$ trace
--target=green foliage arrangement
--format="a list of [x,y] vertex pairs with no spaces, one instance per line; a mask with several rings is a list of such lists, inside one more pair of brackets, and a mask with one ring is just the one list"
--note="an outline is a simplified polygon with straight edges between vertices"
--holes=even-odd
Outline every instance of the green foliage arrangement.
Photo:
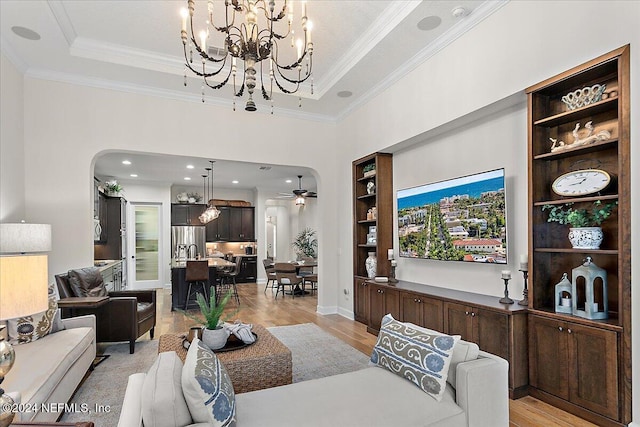
[[370,164],[366,164],[363,168],[363,173],[365,173],[376,169],[376,167],[375,163],[368,163]]
[[300,232],[296,238],[292,243],[292,245],[298,256],[303,256],[307,257],[316,258],[317,256],[317,241],[315,237],[316,232],[310,228],[306,228]]
[[563,205],[544,205],[542,208],[543,211],[549,211],[548,222],[557,222],[564,225],[569,224],[572,228],[583,227],[593,227],[600,226],[604,220],[611,216],[613,210],[619,205],[617,201],[604,204],[599,200],[594,202],[592,207],[589,209],[584,208],[580,209],[573,208],[573,203],[566,203]]
[[[196,294],[196,301],[204,318],[204,322],[201,318],[183,310],[178,310],[186,316],[199,323],[204,323],[207,329],[219,329],[221,326],[221,317],[225,307],[234,293],[231,289],[228,291],[220,302],[216,305],[215,289],[212,285],[210,289],[210,301],[207,301],[203,294],[199,293]],[[238,310],[228,315],[222,320],[224,321],[229,319],[236,314]]]
[[109,181],[105,182],[104,188],[107,193],[116,194],[122,191],[123,191],[123,187],[114,180],[113,181]]

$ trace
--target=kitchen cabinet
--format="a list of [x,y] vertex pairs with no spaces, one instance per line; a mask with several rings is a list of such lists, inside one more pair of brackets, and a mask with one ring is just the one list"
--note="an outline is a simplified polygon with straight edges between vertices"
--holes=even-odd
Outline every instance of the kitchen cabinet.
[[369,322],[367,330],[372,333],[376,333],[377,334],[380,329],[383,316],[390,313],[395,319],[401,319],[400,314],[399,292],[391,287],[374,284],[369,281],[369,307],[370,313]]
[[416,324],[432,330],[443,331],[443,304],[442,300],[427,297],[423,295],[403,292],[401,295],[401,316],[403,321]]
[[96,197],[93,227],[94,225],[94,243],[105,243],[107,239],[107,197],[102,193],[95,189],[96,193]]
[[241,265],[239,273],[236,279],[236,283],[249,283],[256,282],[257,278],[257,257],[253,256],[242,256],[241,259]]
[[255,207],[231,207],[229,223],[229,233],[231,241],[255,241]]
[[355,311],[354,316],[356,321],[367,324],[370,316],[369,311],[369,286],[367,279],[355,276],[354,279],[354,309]]
[[[97,242],[94,245],[94,260],[125,260],[127,248],[126,241],[126,199],[119,197],[113,197],[105,196],[106,216],[106,226],[103,230],[107,236],[103,242]],[[122,271],[119,275],[122,277],[120,286],[126,287],[126,261],[121,264]]]
[[219,207],[220,215],[216,220],[212,221],[206,225],[206,238],[207,242],[227,241],[237,242],[250,241],[255,241],[255,207]]
[[206,208],[206,204],[171,204],[171,225],[181,226],[186,225],[203,225],[198,218]]
[[583,408],[612,419],[619,419],[618,390],[618,333],[613,330],[608,330],[542,316],[530,315],[530,349],[531,355],[530,382],[533,387]]

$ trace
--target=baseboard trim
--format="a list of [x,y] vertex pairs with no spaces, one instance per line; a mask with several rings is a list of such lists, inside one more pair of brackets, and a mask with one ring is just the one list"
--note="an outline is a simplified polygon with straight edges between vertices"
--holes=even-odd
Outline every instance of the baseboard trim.
[[636,423],[637,422],[633,421],[627,425],[629,426],[627,427],[640,427],[640,422]]
[[337,314],[338,312],[338,307],[336,306],[322,306],[318,305],[317,308],[317,313],[321,314],[322,315]]
[[346,308],[339,307],[338,310],[338,314],[351,320],[355,320],[355,316],[353,311],[345,309]]
[[256,282],[257,284],[262,285],[266,285],[267,281],[265,277],[264,279],[258,279]]

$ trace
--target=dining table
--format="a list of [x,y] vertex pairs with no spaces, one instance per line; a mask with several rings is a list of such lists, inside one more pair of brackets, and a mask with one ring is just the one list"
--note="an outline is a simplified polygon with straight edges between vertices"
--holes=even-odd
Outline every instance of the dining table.
[[[292,261],[282,261],[287,262],[294,265],[296,269],[296,275],[300,276],[300,269],[304,267],[310,267],[314,268],[318,266],[317,260],[309,261]],[[309,294],[309,291],[304,291],[299,285],[295,285],[297,286],[291,291],[286,292],[287,295],[291,295],[293,291],[295,295],[302,295]],[[274,268],[276,261],[271,261],[273,262],[269,265]]]

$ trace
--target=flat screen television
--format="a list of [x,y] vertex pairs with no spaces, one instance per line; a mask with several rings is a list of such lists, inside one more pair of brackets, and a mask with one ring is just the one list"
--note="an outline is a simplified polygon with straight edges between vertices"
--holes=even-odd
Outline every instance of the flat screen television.
[[400,190],[397,193],[399,252],[400,257],[453,261],[507,264],[505,176],[503,168]]

